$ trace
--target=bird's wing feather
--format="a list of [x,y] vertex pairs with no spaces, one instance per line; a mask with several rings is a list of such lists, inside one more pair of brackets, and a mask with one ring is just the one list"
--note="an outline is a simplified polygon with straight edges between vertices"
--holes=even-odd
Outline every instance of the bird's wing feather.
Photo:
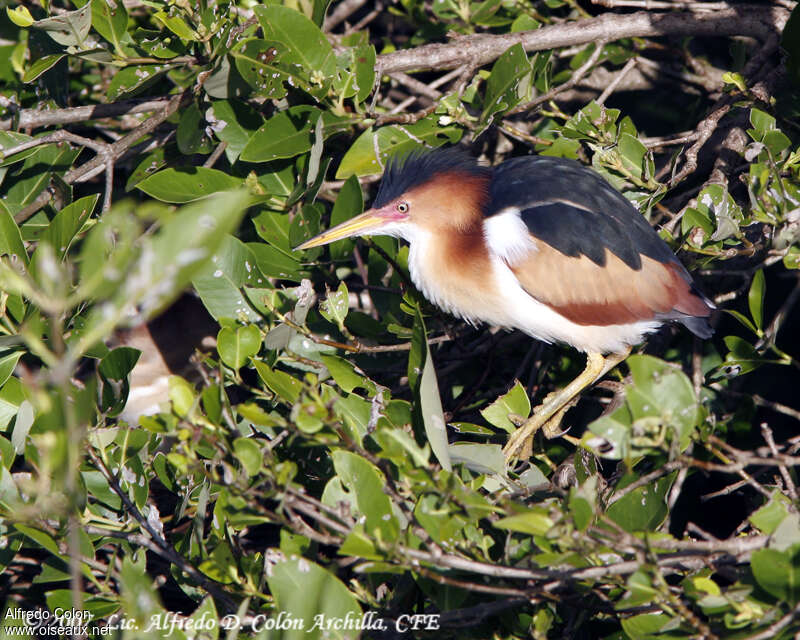
[[[651,237],[625,228],[614,218],[560,201],[531,206],[519,213],[509,210],[487,219],[487,229],[511,228],[510,218],[516,218],[521,232],[527,232],[528,242],[522,243],[516,237],[513,252],[507,247],[511,235],[488,232],[486,236],[490,250],[506,262],[526,292],[575,323],[585,325],[627,324],[633,322],[708,315],[710,309],[693,291],[690,276],[652,229],[643,221]],[[663,251],[659,248],[647,252],[659,256],[660,260],[644,253],[639,249],[649,243],[663,245]]]

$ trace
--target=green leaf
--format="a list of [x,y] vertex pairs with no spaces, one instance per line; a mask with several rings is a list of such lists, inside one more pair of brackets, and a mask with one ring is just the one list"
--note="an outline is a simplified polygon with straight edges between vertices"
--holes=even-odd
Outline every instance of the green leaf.
[[344,321],[349,310],[349,294],[345,283],[341,282],[336,292],[328,292],[326,300],[320,303],[319,310],[321,315],[330,322],[334,323],[339,327],[340,331],[344,331]]
[[358,515],[364,516],[365,531],[371,535],[379,535],[384,542],[391,542],[395,540],[399,532],[398,522],[392,511],[392,502],[383,490],[385,480],[382,474],[373,464],[361,457],[348,451],[337,450],[332,452],[331,456],[335,470],[343,486],[350,492]]
[[21,383],[19,379],[11,376],[0,390],[0,428],[5,429],[14,417],[16,416],[20,406],[26,397]]
[[162,11],[158,11],[152,16],[178,37],[184,40],[197,40],[197,34],[186,23],[183,18],[177,15],[171,16]]
[[217,336],[217,349],[224,363],[236,370],[240,369],[250,358],[258,353],[261,345],[261,334],[259,328],[252,323],[244,327],[233,329],[227,327],[220,330]]
[[621,619],[621,625],[627,637],[631,640],[654,640],[658,637],[665,637],[659,632],[673,621],[668,616],[662,613],[652,614],[647,613]]
[[236,68],[243,78],[254,91],[257,96],[272,99],[282,99],[287,93],[284,83],[303,84],[294,80],[292,61],[291,53],[279,42],[256,39],[251,39],[240,42],[231,52]]
[[248,476],[253,476],[259,473],[262,466],[263,454],[257,442],[250,438],[237,438],[233,443],[234,454],[241,464]]
[[552,529],[555,524],[549,515],[548,510],[542,507],[528,508],[518,514],[502,518],[493,523],[494,528],[513,531],[534,535],[544,536]]
[[[452,468],[446,427],[436,373],[431,352],[426,342],[426,355],[418,389],[420,408],[428,441],[435,456],[443,468],[449,472]],[[421,314],[418,319],[421,321]]]
[[226,153],[227,157],[233,162],[237,159],[254,134],[264,122],[260,114],[241,101],[233,100],[219,100],[212,103],[212,113],[216,120],[215,129],[216,137],[227,144]]
[[291,8],[278,5],[255,5],[254,10],[263,31],[265,39],[280,43],[293,54],[292,55],[313,80],[317,71],[319,85],[327,85],[336,71],[336,59],[331,45],[320,29],[310,20],[300,13]]
[[290,158],[305,152],[312,148],[312,126],[310,119],[297,115],[293,116],[288,112],[283,111],[277,113],[265,122],[253,135],[241,154],[242,160],[249,162],[265,162],[280,158]]
[[576,527],[581,531],[585,531],[594,519],[595,507],[597,500],[597,476],[591,476],[578,487],[571,487],[568,503],[571,514]]
[[765,277],[762,269],[758,269],[754,275],[748,294],[748,302],[750,313],[756,328],[760,334],[763,324],[763,305],[765,294]]
[[18,6],[13,9],[6,7],[6,12],[9,19],[17,26],[23,28],[30,27],[34,22],[34,20],[28,9],[24,6]]
[[448,449],[450,460],[455,464],[463,464],[472,471],[479,474],[490,474],[505,475],[506,462],[500,445],[492,444],[483,444],[464,442],[457,442],[449,445]]
[[194,389],[189,382],[177,375],[173,375],[168,379],[169,395],[169,399],[172,404],[174,412],[180,417],[187,417],[195,404],[196,396]]
[[754,577],[759,585],[771,595],[794,606],[800,599],[800,544],[796,544],[783,552],[775,549],[760,549],[754,552],[751,559],[751,567]]
[[618,139],[618,150],[624,166],[635,177],[641,179],[646,179],[645,170],[645,159],[647,155],[647,148],[634,136],[628,133],[621,133]]
[[757,140],[762,140],[764,135],[769,131],[775,129],[776,121],[774,117],[761,110],[753,107],[750,112],[750,122],[758,134]]
[[261,379],[271,391],[288,403],[292,404],[296,403],[300,396],[303,386],[300,381],[286,373],[269,367],[266,363],[255,359],[253,363]]
[[34,81],[58,63],[61,59],[67,56],[64,54],[50,54],[37,59],[33,61],[26,71],[22,79],[23,83],[30,83]]
[[787,497],[778,490],[775,490],[767,504],[763,505],[749,516],[749,521],[765,535],[771,535],[782,521],[789,515],[790,501]]
[[54,538],[47,533],[19,523],[15,523],[13,526],[21,533],[35,542],[35,543],[56,556],[61,557],[58,545]]
[[[180,39],[169,34],[164,33],[163,30],[136,28],[132,35],[132,39],[148,54],[153,57],[167,60],[186,53],[187,48],[185,43]],[[203,88],[208,88],[209,78]]]
[[24,265],[28,265],[28,255],[23,242],[19,228],[14,220],[12,215],[4,208],[0,206],[0,256],[8,256],[15,257]]
[[[69,345],[75,357],[82,355],[110,332],[132,308],[136,308],[141,317],[146,319],[161,310],[187,286],[193,276],[208,263],[226,237],[228,231],[237,226],[249,200],[248,194],[240,191],[215,194],[201,203],[187,205],[170,214],[154,234],[139,237],[139,225],[128,203],[123,202],[104,215],[84,242],[81,257],[81,279],[88,296],[108,296],[107,304],[92,307],[82,334]],[[162,205],[156,205],[155,211],[163,210]]]
[[626,361],[632,375],[634,386],[628,393],[626,400],[634,421],[642,418],[657,417],[665,429],[670,430],[678,437],[681,452],[688,446],[697,420],[697,402],[691,382],[681,370],[674,366],[651,356],[635,355],[629,357]]
[[172,203],[184,203],[202,199],[214,193],[234,189],[242,185],[242,180],[219,170],[202,167],[188,167],[186,168],[168,168],[152,175],[136,185],[138,189],[159,200]]
[[513,386],[507,393],[502,396],[498,397],[496,401],[481,411],[481,415],[492,425],[513,434],[516,429],[516,425],[509,420],[509,415],[516,415],[523,419],[529,416],[531,408],[530,403],[530,399],[525,389],[517,379]]
[[373,45],[369,44],[352,48],[352,54],[355,68],[356,84],[356,102],[363,102],[371,94],[375,80],[375,71],[376,53]]
[[[404,154],[418,148],[421,142],[435,148],[443,144],[458,142],[462,134],[459,127],[451,124],[439,125],[439,116],[423,119],[413,124],[400,126],[396,125],[381,127],[376,131],[371,128],[366,129],[349,148],[342,160],[336,175],[336,179],[346,179],[352,175],[361,176],[378,174],[382,172],[387,159],[394,154]],[[376,154],[376,148],[380,156],[380,161]]]
[[792,143],[788,136],[778,130],[773,130],[766,133],[763,138],[763,142],[769,150],[773,158],[778,159],[784,151],[790,147]]
[[347,392],[351,392],[356,388],[363,388],[374,392],[375,386],[373,382],[367,378],[365,374],[356,372],[355,365],[348,361],[337,356],[325,354],[319,356],[336,383],[341,389]]
[[726,72],[722,74],[722,79],[724,83],[733,85],[740,91],[744,93],[747,89],[746,82],[744,78],[740,73],[732,72]]
[[107,99],[111,102],[131,98],[145,90],[166,74],[169,69],[168,65],[147,65],[131,66],[121,69],[113,76],[106,92]]
[[27,438],[34,421],[35,416],[33,407],[27,399],[20,403],[11,437],[11,442],[14,447],[16,453],[19,455],[23,453],[25,448]]
[[348,619],[361,620],[362,613],[356,599],[343,583],[332,574],[313,562],[303,557],[292,557],[282,559],[270,565],[266,575],[270,593],[274,596],[276,609],[285,613],[286,620],[297,620],[304,621],[304,628],[288,628],[280,633],[281,640],[313,640],[355,638],[359,632],[325,628],[324,622],[317,628],[313,628],[313,620],[344,621]]
[[245,286],[258,287],[263,286],[263,277],[256,265],[258,260],[249,247],[236,238],[229,236],[225,236],[209,262],[193,277],[192,284],[211,315],[216,319],[225,317],[241,319],[245,321],[256,322],[261,318],[247,301],[246,297],[242,290]]
[[[651,485],[640,487],[628,493],[608,507],[605,514],[626,531],[648,531],[656,529],[664,520],[667,514],[666,496],[677,474],[675,472],[661,478]],[[617,485],[618,491],[637,479],[636,475],[630,474]]]
[[45,31],[55,42],[66,47],[83,47],[92,25],[92,12],[91,3],[87,3],[79,9],[36,21],[31,27]]
[[248,162],[267,162],[277,159],[294,157],[310,150],[314,141],[314,127],[321,117],[323,138],[327,138],[332,135],[349,127],[351,119],[337,116],[329,112],[321,112],[316,108],[305,106],[298,106],[279,112],[266,121],[252,136],[241,153],[241,159]]
[[191,155],[197,153],[201,150],[205,137],[204,129],[202,125],[204,121],[203,116],[197,104],[193,102],[181,111],[181,115],[176,134],[176,138],[179,151],[185,155]]
[[258,267],[258,270],[266,276],[295,282],[299,282],[309,274],[302,269],[299,261],[290,256],[287,256],[285,252],[263,243],[248,243],[247,247],[255,258],[255,263]]
[[98,200],[100,194],[94,194],[81,198],[66,206],[56,214],[41,237],[40,243],[49,243],[58,258],[63,258],[69,249],[72,242],[78,232],[91,215]]
[[734,366],[738,369],[737,375],[743,375],[756,369],[764,363],[764,359],[760,353],[746,340],[738,336],[726,336],[723,340],[729,351],[722,366],[726,368]]
[[505,112],[518,104],[524,96],[520,90],[520,82],[531,73],[531,65],[521,44],[515,44],[508,49],[495,61],[486,85],[486,91],[483,111],[480,118],[481,125],[477,128],[475,136],[480,135],[494,120],[497,115]]
[[14,352],[8,353],[0,356],[0,389],[6,383],[12,374],[16,365],[23,353],[22,351],[18,351]]
[[92,25],[97,32],[114,46],[115,51],[119,54],[123,53],[122,48],[122,41],[127,32],[128,16],[125,6],[121,2],[112,5],[106,0],[91,0],[92,18]]
[[137,349],[130,347],[123,346],[111,350],[107,355],[103,357],[98,366],[98,372],[103,376],[111,380],[119,381],[123,380],[128,376],[135,366],[142,352]]

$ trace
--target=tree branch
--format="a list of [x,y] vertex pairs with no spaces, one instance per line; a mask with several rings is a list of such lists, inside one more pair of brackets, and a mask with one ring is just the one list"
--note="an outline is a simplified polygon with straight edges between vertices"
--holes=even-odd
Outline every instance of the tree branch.
[[712,12],[683,12],[655,13],[641,12],[625,15],[610,13],[597,17],[543,27],[537,30],[501,35],[480,34],[458,38],[446,44],[431,44],[378,56],[376,70],[380,75],[403,71],[456,68],[465,64],[483,65],[492,62],[511,46],[520,42],[526,51],[538,51],[602,41],[614,41],[622,38],[664,36],[720,36],[749,35],[763,41],[780,32],[788,19],[789,12],[779,7],[755,5],[738,5],[734,8]]
[[165,97],[116,102],[112,103],[50,110],[26,109],[19,111],[16,118],[9,118],[0,120],[0,130],[24,129],[67,124],[87,121],[163,110],[168,106],[170,98]]

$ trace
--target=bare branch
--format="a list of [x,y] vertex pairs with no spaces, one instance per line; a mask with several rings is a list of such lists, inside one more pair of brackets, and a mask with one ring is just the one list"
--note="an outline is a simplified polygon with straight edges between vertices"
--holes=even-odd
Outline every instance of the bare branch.
[[9,118],[0,120],[0,130],[25,129],[67,124],[142,113],[164,110],[169,104],[169,97],[162,98],[150,98],[112,103],[50,110],[26,109],[19,111],[16,118]]
[[616,75],[614,79],[604,90],[598,98],[596,102],[601,105],[610,97],[620,84],[625,77],[637,64],[637,58],[631,58],[625,65]]
[[492,62],[511,46],[518,43],[527,51],[538,51],[602,41],[613,41],[622,38],[656,36],[717,36],[749,35],[764,41],[780,32],[788,19],[789,12],[776,6],[765,7],[761,5],[738,5],[734,8],[712,12],[683,12],[657,13],[639,12],[627,15],[609,14],[568,23],[551,25],[532,31],[499,35],[481,34],[463,37],[446,44],[432,44],[385,54],[378,57],[376,72],[385,74],[394,72],[430,69],[451,69],[467,64],[483,65]]
[[540,104],[547,102],[560,93],[569,89],[576,85],[588,72],[597,62],[601,55],[607,42],[600,42],[585,63],[575,70],[568,81],[555,87],[546,93],[525,104],[516,107],[508,112],[509,115],[527,111]]
[[7,157],[31,148],[38,146],[55,143],[69,142],[90,148],[96,152],[106,173],[106,183],[102,211],[106,211],[110,208],[113,185],[113,157],[111,145],[79,136],[64,130],[60,130],[34,139],[3,151],[3,156]]
[[[107,158],[110,158],[112,171],[114,162],[120,158],[128,149],[142,138],[150,134],[179,108],[190,95],[190,91],[185,91],[180,94],[171,97],[166,107],[146,120],[139,126],[120,139],[108,146],[108,156],[99,154],[93,159],[70,171],[64,177],[64,181],[69,184],[86,181],[97,175],[108,168]],[[37,211],[47,204],[51,197],[49,190],[45,190],[31,203],[15,215],[15,221],[19,224],[26,220]],[[107,194],[111,194],[108,185],[108,175],[112,174],[107,170]]]
[[348,19],[350,16],[367,3],[367,0],[344,0],[339,3],[331,14],[325,18],[323,25],[323,30],[327,32],[331,31],[341,23]]

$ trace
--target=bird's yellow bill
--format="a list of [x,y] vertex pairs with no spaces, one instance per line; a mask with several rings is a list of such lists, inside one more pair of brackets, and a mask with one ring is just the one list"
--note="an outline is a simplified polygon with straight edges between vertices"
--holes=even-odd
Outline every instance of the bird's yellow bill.
[[337,240],[359,235],[365,235],[372,231],[376,230],[387,222],[386,218],[381,216],[374,210],[369,210],[320,234],[296,247],[295,250],[303,250],[328,244]]

